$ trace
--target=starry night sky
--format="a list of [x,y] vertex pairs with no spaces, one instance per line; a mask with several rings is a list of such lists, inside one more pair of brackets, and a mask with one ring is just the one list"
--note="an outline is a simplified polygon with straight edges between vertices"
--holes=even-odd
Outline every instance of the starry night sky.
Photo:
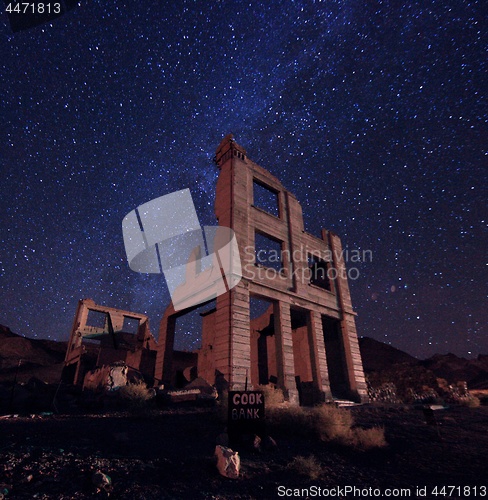
[[[403,2],[375,0],[249,2],[218,0],[124,2],[117,0],[87,0],[54,22],[13,34],[4,15],[0,18],[1,109],[0,163],[2,200],[0,212],[0,322],[20,334],[67,341],[79,298],[89,297],[101,304],[149,314],[154,335],[169,297],[163,275],[144,275],[129,271],[120,228],[123,217],[138,205],[160,196],[189,186],[202,224],[214,225],[213,202],[218,169],[211,160],[222,137],[231,131],[252,159],[278,177],[303,205],[307,231],[318,235],[322,226],[339,233],[345,248],[373,251],[373,261],[359,264],[360,277],[350,283],[359,336],[369,336],[421,357],[450,351],[469,358],[488,351],[487,318],[487,118],[484,90],[486,86],[486,11],[481,0]],[[190,330],[183,343],[190,349],[199,342]]]

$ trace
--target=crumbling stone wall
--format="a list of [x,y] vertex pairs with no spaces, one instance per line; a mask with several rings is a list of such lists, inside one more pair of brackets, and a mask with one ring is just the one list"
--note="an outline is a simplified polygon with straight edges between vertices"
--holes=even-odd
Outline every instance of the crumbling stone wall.
[[[118,362],[122,362],[132,369],[138,371],[145,377],[149,379],[153,378],[155,365],[157,344],[149,329],[149,321],[146,315],[100,305],[89,299],[81,299],[78,304],[65,358],[65,367],[63,373],[63,379],[67,382],[82,386],[86,374],[97,367],[107,366]],[[86,363],[90,350],[93,359]],[[129,327],[132,331],[123,331]],[[96,352],[96,358],[93,357]]]
[[[306,384],[308,394],[313,393],[312,401],[346,398],[362,401],[367,400],[367,391],[357,337],[354,312],[352,307],[340,238],[330,231],[322,230],[320,237],[305,232],[301,207],[294,195],[286,189],[277,178],[248,158],[246,151],[229,135],[223,139],[216,152],[215,161],[220,171],[216,190],[215,212],[219,225],[232,228],[236,236],[242,265],[242,280],[233,288],[216,299],[215,311],[205,321],[198,366],[199,375],[211,383],[242,391],[250,376],[253,384],[262,381],[264,370],[256,372],[256,363],[260,350],[266,349],[268,382],[275,382],[291,402],[298,403],[301,384]],[[155,376],[170,385],[173,376],[172,363],[176,314],[170,305],[161,322]],[[259,339],[263,335],[251,325],[250,302],[252,298],[270,301],[268,319],[272,318],[265,341]],[[260,239],[279,249],[281,262],[278,269],[260,261],[255,252]],[[271,204],[275,201],[277,206],[271,210],[256,203],[258,190],[269,194]],[[311,270],[322,270],[322,277],[311,278]],[[332,279],[327,276],[330,269],[334,270]]]

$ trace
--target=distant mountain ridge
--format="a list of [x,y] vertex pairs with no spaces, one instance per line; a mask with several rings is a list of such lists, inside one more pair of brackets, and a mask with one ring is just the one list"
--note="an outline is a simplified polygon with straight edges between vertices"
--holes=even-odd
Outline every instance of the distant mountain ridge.
[[445,354],[436,354],[424,360],[420,360],[398,349],[368,337],[361,337],[359,343],[365,373],[392,372],[401,367],[404,372],[407,366],[417,370],[422,368],[431,372],[437,377],[445,379],[448,383],[453,384],[460,381],[467,381],[469,389],[488,389],[488,355],[480,355],[475,359],[466,359],[451,353]]
[[372,338],[366,337],[361,337],[359,340],[359,345],[362,357],[363,367],[366,372],[379,371],[396,364],[415,364],[420,363],[418,359],[388,344],[383,343]]
[[43,339],[33,339],[21,336],[13,332],[6,326],[0,325],[0,380],[13,380],[16,372],[18,381],[25,381],[34,376],[52,383],[59,381],[67,347],[67,342],[60,342]]
[[[469,389],[488,389],[488,355],[479,355],[477,359],[468,360],[450,353],[443,355],[437,354],[425,360],[420,360],[392,346],[368,337],[360,337],[359,342],[365,374],[380,373],[387,373],[394,374],[396,370],[403,372],[410,369],[430,371],[437,377],[446,379],[448,383],[455,383],[459,381],[467,381]],[[61,342],[42,339],[33,339],[21,336],[11,331],[8,327],[0,325],[0,381],[12,381],[16,372],[18,381],[26,382],[32,377],[36,377],[50,383],[57,383],[60,379],[67,347],[67,342]]]

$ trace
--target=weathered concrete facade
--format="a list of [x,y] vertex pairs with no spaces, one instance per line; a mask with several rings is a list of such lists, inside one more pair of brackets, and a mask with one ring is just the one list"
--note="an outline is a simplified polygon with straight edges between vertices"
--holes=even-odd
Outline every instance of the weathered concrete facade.
[[[98,305],[91,299],[79,300],[65,358],[64,381],[79,385],[83,384],[85,374],[94,368],[105,366],[122,361],[129,367],[149,379],[153,379],[157,345],[150,331],[148,318],[146,315]],[[98,346],[96,357],[87,362],[86,355],[88,350],[94,351]],[[83,341],[90,341],[90,345]]]
[[[245,150],[229,134],[217,148],[215,160],[220,171],[216,191],[215,212],[219,225],[232,228],[237,238],[242,266],[242,280],[232,289],[216,298],[214,309],[205,313],[203,319],[202,346],[199,352],[198,373],[210,383],[236,390],[244,389],[246,380],[252,385],[274,382],[291,402],[313,403],[334,398],[348,398],[360,401],[368,399],[350,295],[340,239],[333,232],[322,230],[321,239],[305,232],[301,207],[294,195],[284,188],[278,179],[248,158]],[[192,309],[175,312],[170,304],[160,324],[155,378],[170,386],[174,382],[173,351],[176,318]],[[252,300],[269,302],[269,307],[263,315],[251,320]],[[257,196],[264,191],[270,204],[276,204],[275,211],[257,206]],[[269,243],[269,248],[258,249],[258,242]],[[277,247],[280,259],[269,258]],[[263,265],[260,254],[269,256]]]

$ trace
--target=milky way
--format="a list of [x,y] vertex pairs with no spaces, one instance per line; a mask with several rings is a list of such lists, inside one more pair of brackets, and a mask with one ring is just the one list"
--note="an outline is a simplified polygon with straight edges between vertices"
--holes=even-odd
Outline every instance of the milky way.
[[[422,1],[404,5],[396,1],[316,1],[250,2],[218,1],[136,2],[88,0],[54,22],[13,34],[4,14],[0,22],[1,100],[0,322],[19,334],[67,340],[78,300],[87,296],[102,304],[149,314],[154,333],[170,296],[162,276],[137,274],[127,267],[120,223],[125,215],[143,202],[189,186],[202,224],[214,225],[213,202],[218,170],[211,160],[222,137],[231,131],[250,157],[278,177],[302,204],[307,231],[318,235],[322,226],[339,233],[347,250],[372,250],[372,261],[347,264],[360,272],[350,284],[359,335],[373,337],[421,357],[448,351],[468,357],[488,352],[486,284],[487,123],[483,87],[486,82],[486,12],[481,1]],[[197,334],[190,328],[180,343],[190,349],[198,344]]]

